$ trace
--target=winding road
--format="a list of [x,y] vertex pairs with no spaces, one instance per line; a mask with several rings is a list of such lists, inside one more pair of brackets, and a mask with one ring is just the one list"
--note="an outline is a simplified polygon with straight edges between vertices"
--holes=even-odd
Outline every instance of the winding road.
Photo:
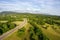
[[25,18],[23,22],[18,26],[13,29],[12,29],[0,36],[0,40],[2,40],[10,35],[15,32],[19,30],[17,29],[22,29],[20,28],[24,27],[25,24],[27,24],[27,19]]

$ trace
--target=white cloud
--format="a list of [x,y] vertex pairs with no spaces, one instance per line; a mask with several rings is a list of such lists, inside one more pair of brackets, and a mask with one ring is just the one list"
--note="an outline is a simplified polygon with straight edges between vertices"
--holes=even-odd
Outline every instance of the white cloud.
[[32,4],[31,2],[18,2],[18,1],[14,3],[7,3],[9,2],[1,3],[0,4],[0,8],[3,8],[4,10],[8,10],[6,9],[11,10],[28,10],[33,11],[40,10],[36,8],[37,6]]
[[[28,11],[32,12],[30,11],[37,12],[35,11],[40,12],[53,14],[55,13],[57,16],[57,13],[60,13],[59,9],[60,11],[59,7],[60,2],[59,1],[49,0],[31,0],[30,2],[26,1],[25,2],[18,0],[11,0],[11,2],[4,1],[0,2],[0,8],[1,10],[0,11],[8,10],[12,11],[17,10],[24,11]],[[57,4],[58,6],[56,6]],[[59,8],[56,8],[57,7]]]

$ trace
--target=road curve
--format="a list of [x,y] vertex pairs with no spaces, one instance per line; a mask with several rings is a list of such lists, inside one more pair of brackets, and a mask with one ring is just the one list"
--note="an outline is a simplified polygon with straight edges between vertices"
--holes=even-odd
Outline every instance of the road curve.
[[18,26],[13,29],[12,29],[0,36],[0,40],[2,40],[6,37],[7,37],[13,33],[17,31],[19,30],[17,29],[22,29],[20,28],[24,27],[25,24],[27,24],[27,19],[23,19],[25,20]]

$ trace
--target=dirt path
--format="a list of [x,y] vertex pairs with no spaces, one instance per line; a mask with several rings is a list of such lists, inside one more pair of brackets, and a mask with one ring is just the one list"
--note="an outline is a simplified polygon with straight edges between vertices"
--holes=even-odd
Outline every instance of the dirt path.
[[15,32],[19,29],[21,29],[23,27],[25,27],[23,26],[27,23],[27,19],[23,19],[25,20],[18,26],[13,29],[12,29],[0,36],[0,40],[2,40],[10,35]]

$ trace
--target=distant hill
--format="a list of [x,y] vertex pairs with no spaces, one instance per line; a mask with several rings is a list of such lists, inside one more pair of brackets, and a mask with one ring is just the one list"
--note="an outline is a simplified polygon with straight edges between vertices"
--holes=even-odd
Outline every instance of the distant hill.
[[4,12],[0,12],[0,14],[5,14],[12,13],[16,13],[18,12],[7,11],[2,11]]
[[46,13],[33,13],[25,12],[21,12],[9,11],[4,11],[0,12],[0,14],[32,14],[41,15],[52,16],[59,16],[57,15],[53,15]]

